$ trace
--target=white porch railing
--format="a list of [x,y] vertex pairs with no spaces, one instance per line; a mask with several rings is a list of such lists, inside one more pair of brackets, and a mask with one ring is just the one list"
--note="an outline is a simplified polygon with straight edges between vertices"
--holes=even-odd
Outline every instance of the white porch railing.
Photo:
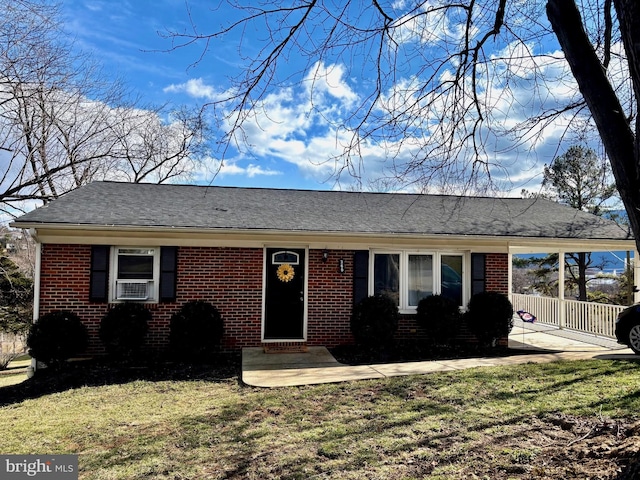
[[600,336],[614,338],[615,321],[618,314],[626,306],[604,304],[589,302],[581,302],[573,300],[561,300],[557,298],[517,294],[511,294],[511,301],[515,311],[524,310],[534,315],[540,323],[547,324]]
[[539,322],[560,327],[560,320],[559,299],[555,298],[520,294],[511,294],[511,300],[514,311],[523,310],[533,314]]

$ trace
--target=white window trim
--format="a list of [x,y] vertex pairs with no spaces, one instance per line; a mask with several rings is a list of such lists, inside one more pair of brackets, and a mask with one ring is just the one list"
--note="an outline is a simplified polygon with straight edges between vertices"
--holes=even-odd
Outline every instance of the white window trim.
[[417,310],[417,306],[408,306],[409,298],[408,286],[409,280],[409,255],[431,255],[433,258],[433,294],[441,294],[441,276],[442,256],[458,256],[462,257],[462,297],[463,307],[468,303],[470,292],[470,253],[466,251],[431,251],[408,249],[377,249],[370,251],[369,261],[368,288],[369,295],[373,295],[375,287],[374,274],[375,255],[380,254],[398,254],[400,259],[399,266],[400,270],[399,301],[399,311],[403,314],[415,314]]
[[[135,301],[143,303],[157,303],[159,299],[160,259],[160,247],[128,246],[111,246],[110,259],[109,298],[109,303],[122,303],[130,301]],[[142,300],[136,300],[117,298],[118,266],[118,257],[120,249],[138,250],[153,250],[153,264],[153,280],[143,280],[151,283],[151,287],[147,298]]]

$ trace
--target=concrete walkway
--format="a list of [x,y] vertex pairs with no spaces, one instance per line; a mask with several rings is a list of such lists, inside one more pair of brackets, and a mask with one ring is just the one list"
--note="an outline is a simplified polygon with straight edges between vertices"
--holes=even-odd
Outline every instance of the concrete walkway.
[[640,360],[632,351],[610,339],[572,332],[540,324],[525,324],[517,319],[509,339],[509,348],[524,350],[531,350],[531,353],[504,357],[444,360],[353,366],[340,364],[325,347],[309,347],[306,353],[295,353],[265,354],[262,348],[244,348],[242,354],[242,381],[249,385],[259,387],[278,387],[306,385],[429,373],[441,371],[450,371],[483,366],[496,366],[529,363],[544,363],[562,360],[573,360],[597,358],[604,359],[631,359]]

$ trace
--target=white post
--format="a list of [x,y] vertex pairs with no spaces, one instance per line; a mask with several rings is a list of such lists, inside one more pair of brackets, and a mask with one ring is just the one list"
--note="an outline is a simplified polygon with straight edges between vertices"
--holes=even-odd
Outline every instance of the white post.
[[559,328],[561,329],[565,328],[566,324],[565,299],[565,291],[564,287],[565,281],[565,253],[562,249],[559,253],[558,285],[558,310],[558,318]]
[[512,264],[513,260],[513,255],[509,249],[508,256],[508,297],[511,301],[513,291],[512,280],[513,268]]

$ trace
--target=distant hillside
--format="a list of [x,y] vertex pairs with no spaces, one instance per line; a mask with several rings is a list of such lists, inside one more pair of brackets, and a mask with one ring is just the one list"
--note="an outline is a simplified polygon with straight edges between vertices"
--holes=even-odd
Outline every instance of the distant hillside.
[[[619,274],[624,270],[625,266],[627,251],[609,251],[605,252],[592,252],[592,267],[599,267],[603,273],[614,273]],[[519,255],[514,255],[514,257],[526,259],[529,258],[542,258],[546,256],[545,254],[523,254]],[[633,252],[631,252],[631,258],[633,258]]]

